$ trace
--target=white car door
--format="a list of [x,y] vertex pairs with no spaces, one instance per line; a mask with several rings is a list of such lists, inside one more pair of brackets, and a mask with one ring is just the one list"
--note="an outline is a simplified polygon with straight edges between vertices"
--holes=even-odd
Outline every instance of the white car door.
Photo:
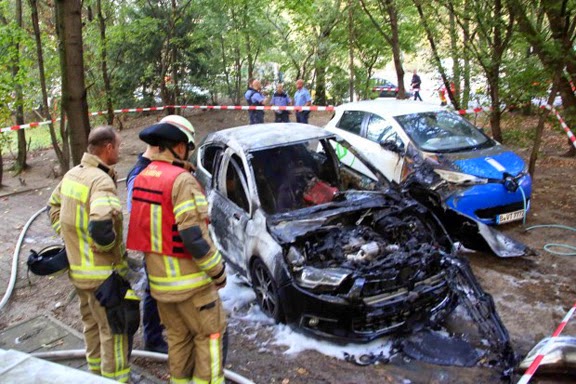
[[[362,125],[365,117],[365,113],[361,111],[344,111],[343,115],[336,124],[337,127],[329,125],[325,128],[343,138],[353,146],[359,152],[363,155],[365,155],[363,148],[366,140],[361,137]],[[360,162],[357,161],[355,156],[345,147],[331,141],[340,162],[352,168],[365,175],[367,175],[374,179],[375,178],[371,171]]]
[[363,133],[367,155],[369,160],[389,179],[399,183],[402,178],[402,171],[404,163],[404,156],[398,153],[383,148],[382,143],[390,142],[395,144],[398,149],[403,153],[406,147],[406,143],[404,143],[394,126],[387,120],[377,115],[369,113],[365,125],[365,129]]
[[[402,176],[402,169],[404,162],[403,157],[394,152],[382,148],[381,142],[391,141],[396,143],[399,148],[405,148],[405,145],[394,127],[387,121],[381,117],[364,111],[344,111],[340,120],[336,123],[336,127],[329,127],[327,129],[337,134],[345,139],[380,171],[389,180],[399,182]],[[351,167],[364,174],[367,174],[367,168],[355,161],[355,157],[344,148],[336,147],[336,152],[341,162]]]

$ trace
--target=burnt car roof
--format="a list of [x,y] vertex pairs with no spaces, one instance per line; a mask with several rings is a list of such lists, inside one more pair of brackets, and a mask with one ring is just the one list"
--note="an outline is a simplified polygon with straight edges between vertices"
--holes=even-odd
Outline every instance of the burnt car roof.
[[313,125],[296,123],[268,123],[266,124],[249,125],[231,128],[215,132],[209,135],[206,139],[205,144],[214,143],[220,143],[225,144],[232,140],[237,142],[246,151],[258,150],[271,147],[309,140],[320,139],[336,136],[334,134],[319,127]]

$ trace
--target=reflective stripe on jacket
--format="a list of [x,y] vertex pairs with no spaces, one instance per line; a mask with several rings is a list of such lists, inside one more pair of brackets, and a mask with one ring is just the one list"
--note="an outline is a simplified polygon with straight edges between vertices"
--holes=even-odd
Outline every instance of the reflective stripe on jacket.
[[[53,192],[49,200],[49,212],[52,225],[55,230],[60,233],[64,240],[70,265],[69,275],[74,285],[81,289],[90,289],[98,287],[115,269],[122,274],[127,273],[127,266],[124,259],[125,249],[122,240],[122,207],[117,195],[113,169],[103,164],[97,156],[85,153],[79,165],[67,172],[60,183]],[[91,224],[109,221],[113,225],[114,237],[109,244],[101,245],[97,244],[92,237],[89,228]]]

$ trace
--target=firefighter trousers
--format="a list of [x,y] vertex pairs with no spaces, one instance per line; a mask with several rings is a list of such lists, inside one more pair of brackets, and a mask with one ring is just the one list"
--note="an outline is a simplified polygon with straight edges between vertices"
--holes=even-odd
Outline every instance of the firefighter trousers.
[[166,329],[168,344],[169,367],[171,378],[171,383],[216,384],[224,384],[224,379],[222,360],[223,347],[222,340],[226,325],[225,314],[219,296],[214,301],[204,305],[195,305],[193,296],[185,301],[173,303],[157,302],[161,320]]
[[89,369],[93,373],[123,383],[127,383],[130,375],[130,370],[128,358],[129,354],[129,343],[127,334],[112,334],[111,330],[109,326],[105,308],[101,306],[94,294],[94,289],[87,290],[76,288],[77,293],[80,300],[80,309],[84,330],[83,329],[86,347],[86,357]]

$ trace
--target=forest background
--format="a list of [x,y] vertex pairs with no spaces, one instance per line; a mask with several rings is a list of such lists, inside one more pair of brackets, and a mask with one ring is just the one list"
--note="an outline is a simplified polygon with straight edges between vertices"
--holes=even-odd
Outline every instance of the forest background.
[[[504,131],[500,123],[507,112],[520,107],[524,113],[541,113],[541,118],[531,131],[532,149],[530,167],[533,174],[546,113],[534,107],[532,100],[543,100],[551,104],[557,94],[561,98],[562,114],[568,126],[576,126],[576,98],[573,88],[576,72],[576,55],[574,49],[576,2],[567,0],[356,0],[292,0],[261,2],[246,0],[23,0],[11,0],[0,3],[0,122],[3,126],[20,125],[32,121],[60,119],[57,125],[0,134],[0,187],[2,183],[4,153],[13,155],[12,170],[17,173],[27,168],[27,154],[31,147],[53,146],[63,173],[81,159],[91,125],[105,122],[123,128],[113,111],[118,108],[203,104],[240,104],[249,78],[259,78],[272,89],[275,83],[286,82],[290,93],[295,79],[303,78],[312,91],[315,105],[326,105],[373,97],[374,73],[391,62],[401,99],[407,89],[405,74],[417,68],[433,74],[438,82],[428,87],[444,87],[454,109],[466,108],[471,99],[482,100],[489,108],[490,135],[501,142],[518,139],[514,133]],[[89,120],[88,111],[108,111],[104,117]],[[567,142],[567,155],[576,156],[576,150]],[[44,137],[32,143],[30,136]]]

